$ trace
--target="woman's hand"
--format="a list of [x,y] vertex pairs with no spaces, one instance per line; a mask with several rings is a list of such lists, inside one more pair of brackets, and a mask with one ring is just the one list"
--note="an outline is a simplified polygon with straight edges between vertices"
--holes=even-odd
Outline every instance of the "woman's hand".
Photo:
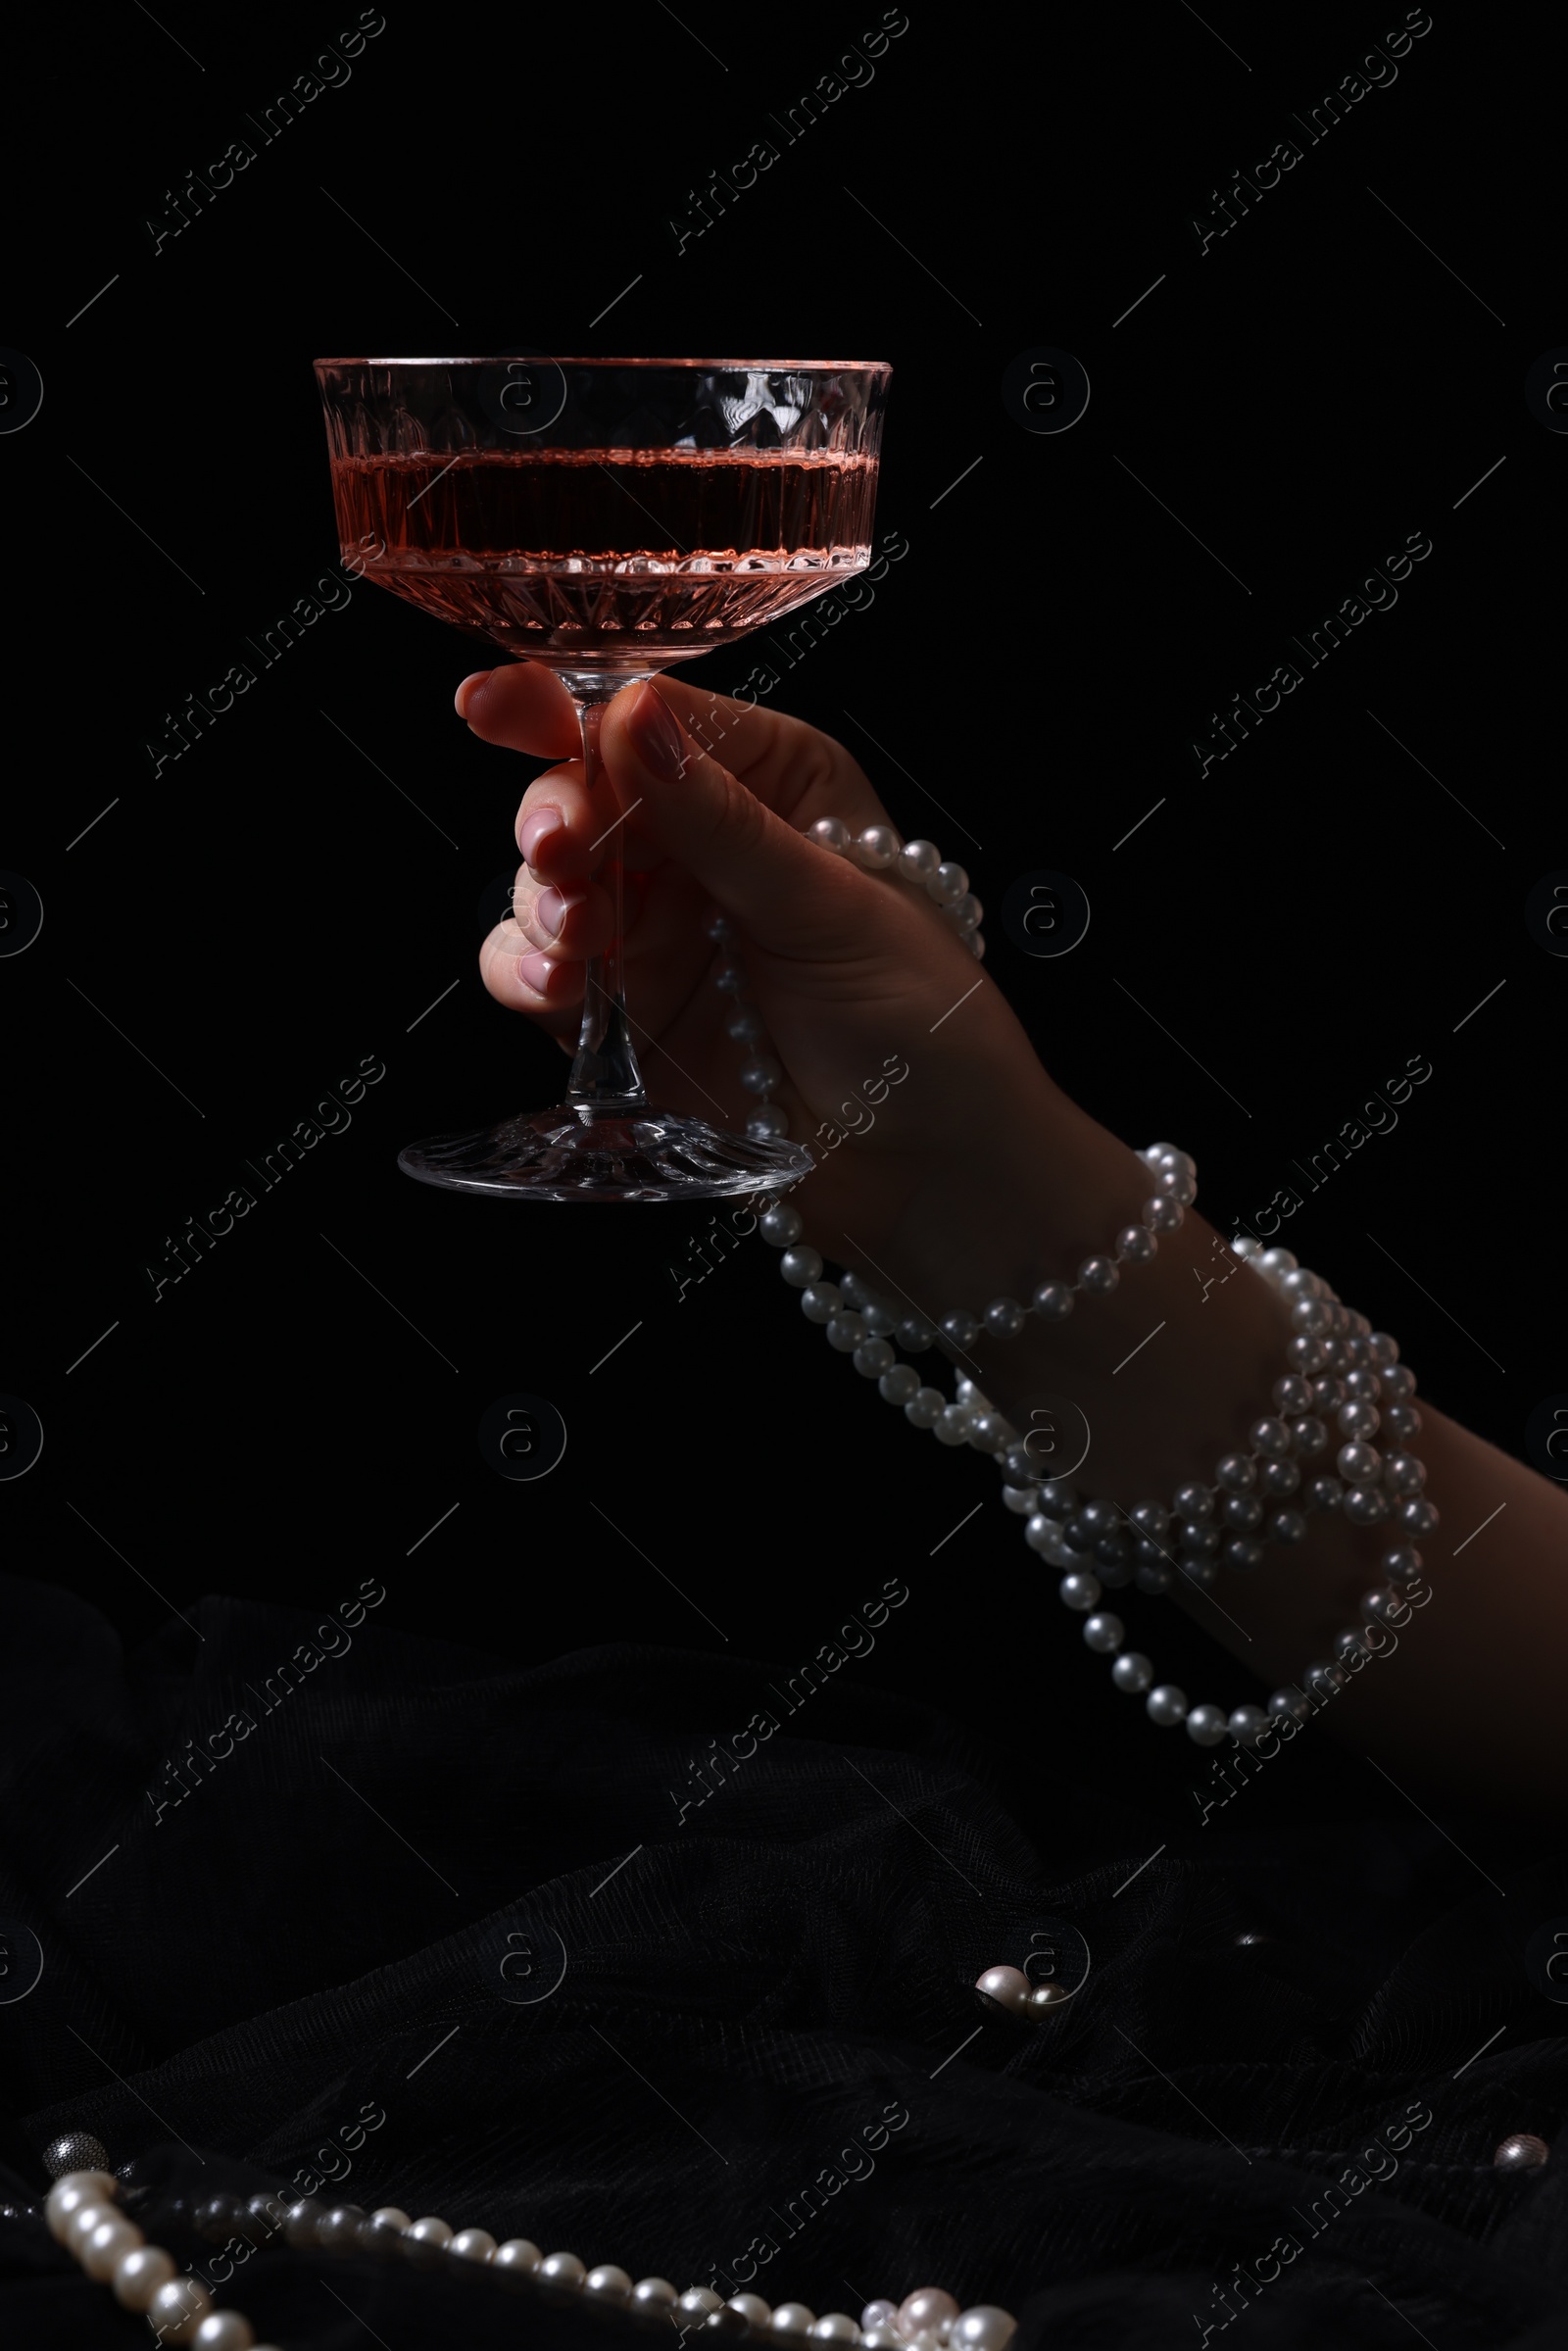
[[[1065,1108],[1010,1008],[937,905],[896,872],[864,870],[803,836],[817,818],[838,817],[855,833],[888,819],[869,781],[843,747],[797,719],[668,681],[627,688],[606,710],[600,753],[624,822],[626,984],[636,1047],[652,1100],[728,1127],[759,1106],[739,1083],[741,1065],[760,1051],[783,1067],[775,1098],[819,1163],[798,1197],[814,1240],[837,1259],[875,1260],[905,1218],[942,1200],[949,1216],[996,1186],[999,1166],[1023,1163]],[[458,710],[487,742],[564,760],[529,786],[518,812],[514,914],[490,934],[480,954],[484,983],[497,1000],[533,1017],[568,1050],[575,1046],[587,956],[609,942],[612,901],[591,875],[606,854],[604,795],[587,793],[571,701],[548,670],[522,663],[476,675],[458,689]],[[742,1009],[756,1010],[766,1037],[751,1044],[725,1033],[738,1007],[714,978],[731,953],[746,972]],[[705,925],[716,907],[736,926],[733,945],[716,948]]]

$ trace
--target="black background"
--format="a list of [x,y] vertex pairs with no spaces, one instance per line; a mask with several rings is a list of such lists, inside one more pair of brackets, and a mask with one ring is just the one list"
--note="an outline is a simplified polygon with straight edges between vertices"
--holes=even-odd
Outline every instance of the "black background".
[[[478,983],[479,899],[504,868],[528,763],[478,743],[452,713],[453,688],[491,655],[364,585],[159,775],[145,747],[337,560],[313,357],[353,352],[844,353],[894,365],[877,524],[910,543],[875,598],[789,675],[778,700],[857,749],[898,826],[962,858],[993,910],[1022,872],[1066,870],[1093,902],[1088,938],[1059,963],[1021,955],[992,914],[989,962],[1065,1088],[1129,1142],[1171,1136],[1197,1155],[1208,1214],[1249,1220],[1382,1081],[1426,1055],[1431,1080],[1278,1235],[1401,1342],[1436,1400],[1511,1451],[1540,1398],[1568,1388],[1560,1302],[1562,962],[1531,943],[1523,904],[1540,875],[1567,863],[1551,691],[1562,619],[1543,560],[1568,446],[1527,412],[1526,368],[1567,338],[1551,117],[1561,34],[1441,9],[1384,87],[1313,146],[1287,122],[1403,12],[1110,10],[1007,22],[926,11],[732,209],[679,252],[666,222],[879,19],[874,7],[769,26],[697,6],[437,21],[393,6],[339,86],[266,145],[250,123],[356,13],[219,16],[170,3],[102,15],[24,59],[14,101],[9,341],[42,370],[42,413],[0,446],[12,513],[14,697],[6,862],[43,895],[42,936],[4,966],[13,1296],[0,1380],[43,1418],[43,1457],[0,1497],[14,1566],[86,1593],[132,1644],[210,1591],[327,1606],[375,1574],[387,1620],[529,1661],[611,1640],[797,1660],[895,1572],[912,1592],[861,1675],[939,1696],[1031,1769],[1093,1771],[1183,1808],[1200,1759],[1154,1734],[1076,1649],[978,1458],[937,1454],[822,1347],[754,1240],[677,1300],[707,1210],[525,1207],[431,1194],[396,1170],[403,1142],[556,1099],[565,1064]],[[1254,736],[1200,779],[1190,740],[1413,532],[1434,552]],[[367,1055],[387,1071],[335,1134],[157,1303],[147,1269]],[[509,1486],[479,1456],[480,1415],[517,1390],[556,1403],[569,1444],[550,1478]],[[1094,389],[1070,433],[1028,434],[1002,403],[1008,362],[1043,344],[1077,354]],[[1203,255],[1188,218],[1287,134],[1303,160]],[[157,253],[145,221],[239,137],[257,159]],[[1364,1769],[1318,1757],[1278,1780],[1376,1805]],[[1201,1634],[1159,1629],[1161,1670],[1210,1673]],[[691,673],[723,689],[751,666],[745,644]]]

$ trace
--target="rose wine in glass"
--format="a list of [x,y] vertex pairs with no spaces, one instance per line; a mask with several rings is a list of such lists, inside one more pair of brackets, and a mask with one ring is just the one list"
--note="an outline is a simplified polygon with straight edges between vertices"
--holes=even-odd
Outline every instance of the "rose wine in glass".
[[[611,839],[619,813],[597,755],[601,710],[622,688],[766,624],[868,566],[888,367],[872,363],[478,360],[318,361],[342,554],[357,571],[431,613],[555,670],[577,704],[589,792],[602,796]],[[621,864],[612,846],[600,873],[615,906],[612,942],[589,963],[580,1038],[564,1103],[467,1134],[409,1146],[399,1163],[421,1182],[531,1199],[660,1200],[782,1189],[809,1168],[808,1154],[754,1122],[744,1137],[648,1103],[632,1041],[621,973]]]

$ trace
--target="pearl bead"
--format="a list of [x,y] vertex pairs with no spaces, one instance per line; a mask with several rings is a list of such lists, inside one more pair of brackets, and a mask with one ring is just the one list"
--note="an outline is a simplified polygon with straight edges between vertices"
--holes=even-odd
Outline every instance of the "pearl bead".
[[1265,1556],[1262,1544],[1252,1538],[1237,1536],[1226,1543],[1222,1554],[1225,1564],[1234,1570],[1246,1572],[1260,1566]]
[[1350,1400],[1341,1407],[1337,1416],[1341,1433],[1349,1439],[1368,1439],[1375,1436],[1381,1424],[1381,1417],[1375,1405],[1364,1401]]
[[746,1006],[737,1003],[736,1008],[725,1021],[725,1033],[734,1042],[752,1044],[760,1042],[765,1035],[763,1023],[758,1014]]
[[[1025,1542],[1032,1550],[1055,1563],[1070,1555],[1066,1551],[1058,1522],[1039,1512],[1033,1512],[1029,1518],[1024,1531]],[[1028,1490],[1008,1490],[1008,1492],[1020,1492],[1025,1495],[1024,1508],[1029,1506]]]
[[1033,1310],[1046,1321],[1061,1321],[1071,1314],[1075,1301],[1071,1287],[1058,1281],[1049,1281],[1039,1286],[1034,1293],[1032,1302]]
[[817,1281],[802,1292],[802,1311],[809,1322],[825,1326],[840,1309],[840,1291],[834,1283]]
[[745,974],[741,966],[733,960],[725,960],[718,965],[713,976],[715,987],[719,992],[737,996],[745,985]]
[[1267,1711],[1271,1719],[1286,1715],[1299,1724],[1309,1720],[1313,1711],[1310,1701],[1300,1690],[1288,1687],[1273,1692],[1267,1702]]
[[746,1134],[754,1140],[779,1139],[787,1133],[788,1121],[786,1112],[777,1104],[767,1104],[749,1115],[746,1121]]
[[1320,1337],[1330,1329],[1333,1311],[1326,1303],[1316,1298],[1298,1298],[1291,1306],[1291,1321],[1294,1332],[1305,1336]]
[[142,2230],[117,2213],[102,2222],[92,2230],[78,2250],[78,2259],[86,2275],[98,2282],[109,2282],[122,2257],[144,2244]]
[[906,1353],[913,1354],[928,1351],[935,1343],[936,1332],[933,1326],[921,1316],[916,1314],[901,1317],[896,1328],[899,1344]]
[[1286,1416],[1297,1416],[1310,1412],[1312,1398],[1311,1389],[1307,1381],[1298,1374],[1285,1375],[1274,1384],[1272,1398],[1278,1411]]
[[1386,1487],[1401,1496],[1418,1494],[1425,1484],[1427,1472],[1424,1465],[1415,1455],[1402,1452],[1391,1452],[1384,1459],[1384,1482]]
[[481,2229],[465,2229],[452,2237],[448,2251],[455,2258],[486,2264],[492,2261],[498,2250],[497,2242],[489,2232]]
[[1411,1544],[1398,1544],[1384,1554],[1380,1563],[1383,1574],[1396,1582],[1411,1582],[1421,1575],[1424,1563],[1421,1552]]
[[966,870],[956,861],[944,860],[926,877],[924,885],[928,896],[938,905],[951,906],[960,900],[967,892],[969,879]]
[[544,2257],[537,2274],[541,2286],[554,2287],[562,2293],[575,2293],[582,2288],[587,2274],[585,2264],[574,2254],[567,2251],[559,2251]]
[[934,1433],[939,1443],[951,1446],[961,1445],[967,1441],[970,1416],[968,1407],[956,1403],[947,1403],[934,1424]]
[[967,1434],[969,1443],[974,1449],[990,1454],[997,1454],[1002,1450],[1007,1439],[1008,1425],[1001,1414],[990,1410],[971,1413]]
[[1381,1382],[1376,1372],[1367,1368],[1356,1368],[1346,1375],[1344,1384],[1348,1396],[1356,1400],[1377,1404],[1381,1395]]
[[1215,1744],[1226,1736],[1228,1726],[1226,1714],[1218,1706],[1202,1704],[1191,1709],[1186,1715],[1186,1726],[1189,1737],[1200,1745],[1207,1746]]
[[1409,1615],[1409,1603],[1402,1593],[1391,1587],[1379,1587],[1371,1590],[1363,1595],[1359,1605],[1361,1614],[1367,1621],[1387,1625],[1402,1625]]
[[651,2277],[639,2280],[632,2286],[631,2301],[633,2310],[653,2317],[671,2311],[677,2302],[676,2290],[669,2280],[658,2277]]
[[1217,1574],[1217,1563],[1213,1558],[1204,1556],[1186,1557],[1180,1562],[1179,1571],[1189,1583],[1200,1589],[1208,1590],[1215,1581]]
[[1140,1224],[1125,1227],[1116,1235],[1115,1251],[1117,1258],[1139,1265],[1148,1264],[1157,1252],[1157,1239],[1148,1228]]
[[369,2216],[370,2227],[375,2229],[400,2234],[412,2226],[410,2216],[398,2207],[380,2207]]
[[934,2286],[914,2290],[903,2301],[898,2314],[898,2325],[907,2335],[923,2331],[935,2331],[945,2323],[950,2325],[959,2317],[959,2305],[950,2293]]
[[585,2300],[608,2305],[618,2305],[625,2302],[631,2293],[632,2281],[628,2273],[613,2264],[598,2265],[585,2276],[582,2288]]
[[1336,1457],[1336,1467],[1340,1476],[1351,1487],[1365,1488],[1375,1485],[1382,1476],[1382,1460],[1373,1445],[1353,1441],[1341,1446]]
[[820,1282],[824,1262],[814,1248],[793,1247],[785,1249],[779,1261],[779,1270],[785,1282],[798,1289],[806,1290]]
[[1341,1506],[1343,1515],[1354,1525],[1373,1525],[1383,1520],[1388,1514],[1388,1498],[1376,1488],[1352,1488],[1345,1494]]
[[1088,1615],[1083,1627],[1083,1638],[1087,1645],[1098,1652],[1108,1654],[1119,1648],[1125,1637],[1125,1630],[1122,1620],[1113,1614],[1107,1612]]
[[1015,1300],[1004,1298],[996,1299],[987,1306],[983,1317],[986,1328],[993,1336],[1004,1339],[1013,1338],[1022,1330],[1025,1320],[1025,1309]]
[[1004,1482],[1002,1493],[1004,1507],[1013,1514],[1039,1519],[1042,1527],[1052,1524],[1035,1510],[1035,1496],[1032,1489]]
[[843,855],[850,845],[851,836],[847,825],[835,816],[815,820],[808,829],[807,837],[820,847],[836,855]]
[[1214,1507],[1213,1497],[1207,1489],[1198,1484],[1186,1484],[1177,1489],[1174,1497],[1174,1514],[1178,1520],[1202,1522],[1212,1516]]
[[1396,1402],[1407,1403],[1416,1392],[1416,1379],[1407,1365],[1396,1364],[1381,1372],[1381,1386],[1384,1396]]
[[1295,1492],[1300,1484],[1300,1471],[1298,1465],[1292,1459],[1273,1459],[1265,1462],[1260,1477],[1260,1483],[1267,1495],[1281,1498]]
[[1016,2327],[1016,2322],[1010,2314],[997,2306],[977,2305],[965,2311],[953,2324],[948,2340],[956,2351],[1004,2351]]
[[874,1338],[891,1339],[898,1326],[898,1314],[882,1300],[872,1300],[861,1308],[867,1333]]
[[898,2307],[886,2298],[877,2298],[866,2305],[861,2314],[860,2323],[863,2330],[890,2327],[897,2321]]
[[122,2252],[109,2279],[116,2300],[128,2310],[145,2313],[155,2294],[174,2277],[174,2264],[171,2255],[162,2248],[143,2244]]
[[1288,1508],[1273,1513],[1268,1522],[1266,1533],[1272,1540],[1283,1544],[1294,1545],[1303,1541],[1306,1533],[1306,1520],[1299,1510]]
[[426,2216],[413,2222],[405,2232],[406,2238],[416,2245],[426,2245],[445,2250],[452,2244],[455,2233],[448,2222],[438,2216]]
[[1152,1670],[1150,1659],[1140,1652],[1126,1651],[1115,1658],[1111,1671],[1111,1678],[1116,1688],[1131,1694],[1141,1694],[1149,1690],[1152,1681]]
[[1091,1295],[1106,1295],[1117,1287],[1120,1279],[1118,1267],[1111,1258],[1097,1255],[1086,1258],[1078,1268],[1077,1280],[1079,1288]]
[[249,2321],[235,2310],[213,2311],[200,2323],[190,2339],[198,2351],[252,2351],[257,2339]]
[[808,2335],[815,2321],[815,2314],[806,2305],[792,2302],[779,2305],[773,2310],[771,2324],[773,2331],[783,2334]]
[[1322,1370],[1326,1358],[1320,1343],[1314,1337],[1295,1336],[1287,1344],[1286,1351],[1288,1358],[1302,1375],[1308,1377]]
[[1225,1525],[1243,1536],[1253,1533],[1261,1523],[1263,1515],[1263,1504],[1254,1494],[1232,1494],[1227,1496],[1222,1508],[1222,1517]]
[[909,2351],[906,2339],[892,2324],[862,2329],[861,2339],[862,2351]]
[[810,2329],[810,2337],[816,2340],[836,2342],[856,2342],[859,2331],[857,2322],[851,2317],[842,2313],[830,2313],[817,2320]]
[[1240,1494],[1250,1492],[1256,1484],[1256,1471],[1250,1457],[1237,1451],[1222,1457],[1215,1466],[1215,1483],[1228,1492]]
[[87,2242],[95,2229],[106,2223],[122,2218],[114,2202],[100,2195],[86,2197],[72,2210],[65,2222],[61,2240],[74,2257],[79,2260]]
[[741,1087],[753,1095],[764,1095],[781,1082],[783,1075],[782,1067],[777,1060],[765,1055],[758,1054],[743,1063],[738,1074]]
[[1157,1234],[1169,1234],[1179,1230],[1185,1220],[1185,1209],[1177,1200],[1156,1195],[1144,1202],[1141,1211],[1141,1219],[1150,1230]]
[[543,2257],[537,2245],[526,2239],[513,2237],[499,2245],[490,2266],[496,2271],[514,2278],[532,2278],[539,2272]]
[[902,851],[899,836],[890,826],[874,825],[860,831],[855,846],[857,861],[873,870],[885,869],[893,865]]
[[1169,1591],[1173,1580],[1174,1570],[1168,1563],[1159,1560],[1140,1561],[1135,1573],[1135,1582],[1138,1589],[1148,1594],[1159,1595]]
[[777,1201],[764,1210],[759,1221],[759,1229],[764,1239],[775,1247],[786,1248],[799,1241],[804,1229],[804,1221],[798,1209],[786,1201]]
[[1291,1433],[1284,1420],[1273,1416],[1266,1416],[1253,1423],[1249,1433],[1250,1442],[1254,1452],[1270,1459],[1283,1458],[1291,1449]]
[[1336,1657],[1342,1664],[1348,1665],[1352,1659],[1368,1657],[1377,1653],[1377,1646],[1361,1627],[1344,1630],[1337,1635],[1333,1645]]
[[921,1384],[918,1375],[910,1364],[895,1363],[892,1368],[883,1372],[878,1381],[879,1392],[887,1402],[903,1407],[917,1394]]
[[771,2307],[760,2296],[743,2292],[729,2297],[723,2308],[733,2311],[753,2327],[766,2327],[771,2321]]
[[678,2297],[676,2307],[690,2318],[704,2319],[723,2306],[723,2298],[713,2289],[707,2287],[691,2287]]
[[1291,1425],[1294,1448],[1302,1455],[1310,1457],[1324,1450],[1329,1442],[1329,1434],[1321,1421],[1311,1415],[1294,1420]]
[[177,2344],[189,2343],[201,2323],[213,2312],[212,2298],[205,2286],[193,2277],[181,2277],[171,2279],[157,2288],[146,2307],[146,2314],[160,2339],[166,2334]]
[[956,1309],[943,1317],[941,1328],[953,1345],[961,1351],[972,1348],[980,1335],[980,1327],[976,1318],[964,1310]]
[[1548,2161],[1550,2150],[1546,2142],[1534,2133],[1516,2133],[1503,2140],[1494,2152],[1494,2167],[1506,2173],[1541,2168]]
[[1309,1509],[1324,1510],[1338,1508],[1341,1504],[1345,1490],[1341,1480],[1334,1476],[1320,1474],[1309,1481],[1305,1497]]
[[1184,1552],[1204,1558],[1218,1550],[1221,1537],[1218,1529],[1202,1521],[1190,1521],[1183,1524],[1178,1531],[1178,1539]]
[[1227,1725],[1230,1736],[1239,1745],[1250,1747],[1256,1744],[1258,1739],[1268,1727],[1269,1718],[1265,1711],[1253,1704],[1245,1704],[1232,1710]]
[[[1051,1478],[1039,1486],[1038,1506],[1044,1514],[1064,1522],[1075,1514],[1080,1505],[1080,1498],[1070,1481]],[[1027,1458],[1027,1446],[1021,1448]]]
[[1099,1579],[1091,1573],[1073,1572],[1064,1576],[1058,1590],[1058,1599],[1070,1610],[1083,1613],[1093,1610],[1101,1596],[1102,1589]]
[[1436,1506],[1425,1498],[1404,1500],[1398,1507],[1396,1515],[1399,1524],[1404,1531],[1417,1538],[1431,1535],[1440,1522],[1440,1514]]
[[923,838],[906,842],[897,858],[899,870],[906,880],[923,884],[927,877],[936,871],[941,861],[940,853],[935,845]]
[[912,1426],[926,1430],[934,1428],[943,1412],[947,1409],[947,1399],[938,1389],[922,1386],[904,1407],[906,1416]]
[[866,1337],[863,1323],[858,1313],[851,1311],[838,1311],[831,1315],[826,1325],[826,1335],[829,1345],[839,1351],[853,1353]]
[[955,929],[961,935],[968,936],[975,932],[983,916],[984,909],[982,901],[970,890],[946,909]]
[[1146,1701],[1146,1710],[1151,1720],[1160,1727],[1172,1727],[1184,1721],[1187,1713],[1187,1695],[1177,1685],[1161,1685],[1150,1691]]
[[1302,1678],[1307,1690],[1321,1701],[1339,1693],[1345,1688],[1348,1677],[1342,1665],[1325,1661],[1315,1661],[1306,1668]]
[[1160,1196],[1171,1200],[1184,1207],[1192,1204],[1197,1199],[1197,1187],[1195,1179],[1182,1168],[1161,1168],[1156,1175],[1156,1187]]

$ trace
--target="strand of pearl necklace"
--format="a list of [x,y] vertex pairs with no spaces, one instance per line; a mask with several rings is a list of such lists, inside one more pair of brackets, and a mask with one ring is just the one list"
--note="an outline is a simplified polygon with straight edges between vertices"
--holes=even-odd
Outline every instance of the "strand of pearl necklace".
[[[633,2279],[614,2264],[588,2268],[569,2251],[545,2255],[525,2238],[499,2243],[483,2229],[454,2229],[435,2215],[414,2221],[397,2207],[384,2207],[368,2217],[353,2206],[328,2210],[306,2198],[289,2207],[276,2196],[261,2195],[236,2208],[297,2247],[336,2252],[370,2250],[406,2255],[429,2267],[447,2260],[492,2269],[505,2279],[562,2302],[573,2300],[660,2327],[671,2323],[683,2337],[694,2327],[733,2343],[765,2339],[782,2351],[803,2351],[813,2341],[860,2347],[860,2351],[1005,2351],[1017,2322],[998,2305],[976,2305],[962,2311],[954,2296],[935,2286],[918,2289],[899,2305],[882,2298],[866,2306],[859,2323],[840,2312],[819,2319],[803,2303],[769,2304],[744,2292],[726,2301],[709,2286],[680,2293],[664,2278]],[[93,2278],[109,2284],[121,2306],[145,2314],[157,2336],[197,2351],[275,2351],[257,2343],[250,2322],[232,2307],[218,2311],[202,2279],[175,2272],[173,2256],[149,2242],[117,2203],[120,2183],[105,2168],[69,2171],[56,2180],[44,2207],[46,2227]]]

